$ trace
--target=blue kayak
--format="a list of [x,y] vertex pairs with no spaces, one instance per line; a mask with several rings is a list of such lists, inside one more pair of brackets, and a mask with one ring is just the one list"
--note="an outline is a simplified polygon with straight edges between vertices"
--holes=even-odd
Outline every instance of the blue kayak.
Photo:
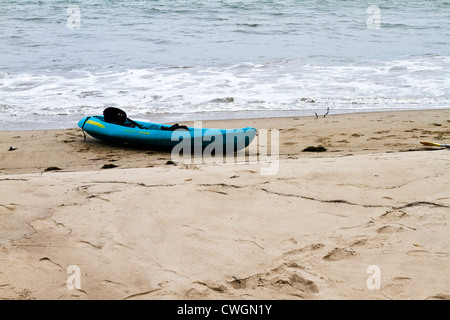
[[105,120],[105,116],[90,116],[82,118],[78,123],[78,126],[91,136],[97,139],[110,143],[129,144],[154,148],[171,149],[177,146],[187,146],[205,148],[209,145],[217,150],[222,148],[223,152],[237,151],[246,148],[252,141],[256,135],[257,131],[255,128],[249,127],[237,129],[224,129],[198,128],[174,125],[175,126],[133,120],[126,118],[119,124],[109,122]]

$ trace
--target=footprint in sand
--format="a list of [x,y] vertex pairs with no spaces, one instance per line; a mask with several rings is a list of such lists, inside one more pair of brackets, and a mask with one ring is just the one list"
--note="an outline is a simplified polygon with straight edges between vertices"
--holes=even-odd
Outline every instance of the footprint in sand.
[[375,231],[378,233],[381,234],[393,233],[400,232],[406,230],[402,227],[395,227],[390,225],[386,225],[386,226],[381,227]]
[[338,261],[354,255],[356,254],[354,251],[348,250],[341,248],[335,248],[322,258],[325,261]]
[[285,288],[285,287],[289,290],[298,290],[305,293],[318,293],[319,291],[316,285],[313,281],[306,279],[295,273],[286,276],[281,276],[275,277],[270,280],[271,285],[278,288]]
[[275,290],[278,292],[282,291],[288,294],[302,296],[302,293],[311,294],[315,294],[319,292],[319,290],[315,282],[302,276],[300,273],[302,268],[294,263],[283,264],[276,268],[269,270],[268,272],[256,274],[244,279],[240,279],[236,277],[230,283],[233,289],[239,290],[240,289],[247,289],[262,288]]
[[411,278],[407,277],[395,277],[397,278],[393,278],[391,282],[382,286],[382,292],[386,294],[391,297],[400,295],[401,294],[405,291],[405,287],[410,284],[411,280]]

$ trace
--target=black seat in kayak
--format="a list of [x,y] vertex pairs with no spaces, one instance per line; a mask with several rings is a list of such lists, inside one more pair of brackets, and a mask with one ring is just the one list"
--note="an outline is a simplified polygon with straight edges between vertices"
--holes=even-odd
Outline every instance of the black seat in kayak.
[[111,107],[107,107],[103,112],[105,122],[111,123],[119,125],[124,125],[125,122],[127,118],[127,114],[122,110],[117,108]]
[[[128,118],[126,112],[118,108],[112,107],[107,107],[103,112],[104,120],[105,122],[129,127],[134,127],[136,126],[144,130],[144,127],[138,123]],[[181,125],[177,123],[169,127],[161,126],[161,130],[171,131],[180,130],[189,130],[187,126]]]
[[[118,108],[112,107],[107,107],[103,112],[104,120],[105,122],[120,125],[134,127],[136,126],[144,130],[143,126],[128,118],[126,112]],[[125,122],[128,120],[128,126]]]

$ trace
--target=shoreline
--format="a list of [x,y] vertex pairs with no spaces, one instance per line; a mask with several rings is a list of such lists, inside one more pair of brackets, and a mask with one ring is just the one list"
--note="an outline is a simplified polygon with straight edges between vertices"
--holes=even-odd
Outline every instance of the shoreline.
[[[215,112],[215,117],[211,118],[209,113],[168,114],[155,114],[152,120],[152,116],[142,117],[130,115],[129,117],[134,120],[140,120],[145,122],[162,123],[166,123],[204,121],[212,122],[217,121],[226,121],[245,120],[249,121],[263,119],[281,119],[299,117],[303,118],[316,117],[315,112],[320,119],[327,111],[327,109],[319,109],[315,110],[306,110],[302,112],[286,110],[284,111],[241,111],[219,112]],[[435,111],[446,111],[450,108],[443,108],[421,109],[404,109],[398,110],[394,109],[362,110],[339,109],[342,111],[335,114],[336,110],[331,110],[326,116],[336,116],[356,114],[370,114],[385,113],[408,112]],[[49,130],[65,130],[78,128],[76,124],[82,118],[87,115],[72,116],[70,121],[74,125],[70,127],[56,128],[52,127],[44,128],[29,128],[10,129],[0,128],[0,132],[40,131]],[[59,119],[58,121],[52,120],[51,123],[64,122],[68,121]],[[254,116],[254,114],[262,114],[268,114],[264,116]],[[96,115],[102,115],[99,111]],[[246,117],[241,115],[246,113]]]
[[[330,115],[324,118],[306,117],[203,121],[203,127],[237,128],[251,125],[261,131],[277,129],[279,133],[278,170],[269,175],[260,174],[266,163],[196,164],[172,164],[169,153],[104,144],[90,137],[84,143],[81,129],[0,132],[0,299],[82,300],[87,299],[187,299],[292,300],[351,299],[450,299],[449,245],[450,203],[448,177],[450,149],[424,147],[418,142],[427,140],[444,143],[450,140],[450,109]],[[322,145],[326,152],[301,152],[305,147]],[[69,287],[78,281],[79,288]]]

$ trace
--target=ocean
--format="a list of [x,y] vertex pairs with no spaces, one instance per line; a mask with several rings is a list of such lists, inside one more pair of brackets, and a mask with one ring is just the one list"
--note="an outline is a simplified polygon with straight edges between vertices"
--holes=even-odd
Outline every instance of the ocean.
[[192,120],[242,118],[324,114],[329,107],[330,114],[359,112],[450,108],[450,0],[423,1],[379,0],[366,1],[348,0],[201,0],[151,0],[27,1],[0,0],[0,130],[15,130],[73,128],[83,116],[101,114],[104,108],[112,106],[124,109],[130,118],[168,123]]

